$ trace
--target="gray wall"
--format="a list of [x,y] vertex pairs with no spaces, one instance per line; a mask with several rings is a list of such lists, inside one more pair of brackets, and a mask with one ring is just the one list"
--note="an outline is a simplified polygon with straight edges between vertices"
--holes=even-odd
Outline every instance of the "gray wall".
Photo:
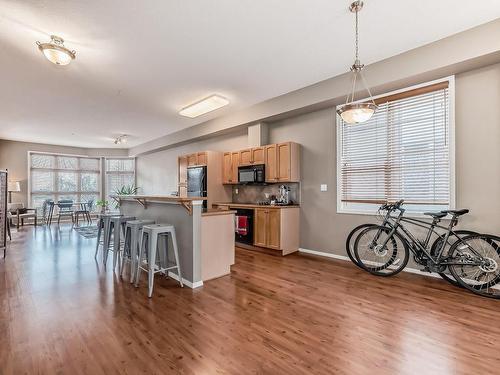
[[51,145],[34,143],[0,140],[0,169],[8,169],[9,173],[9,180],[20,181],[21,185],[21,193],[12,193],[12,202],[27,204],[28,188],[28,158],[27,160],[28,151],[51,152],[55,153],[79,155],[94,156],[127,156],[129,152],[125,149],[91,149],[63,146]]
[[[500,63],[456,75],[456,181],[457,207],[468,207],[472,212],[464,218],[461,226],[484,232],[500,233],[500,119]],[[349,230],[358,224],[374,220],[369,216],[336,213],[336,159],[335,114],[333,107],[280,121],[270,124],[269,142],[294,141],[302,145],[301,166],[301,247],[314,250],[344,255],[344,241]],[[147,193],[168,193],[176,189],[177,174],[176,159],[178,155],[196,151],[211,150],[229,151],[244,148],[247,144],[246,132],[239,131],[233,134],[221,136],[139,157],[137,162],[138,184]],[[328,184],[328,192],[320,192],[321,183]]]

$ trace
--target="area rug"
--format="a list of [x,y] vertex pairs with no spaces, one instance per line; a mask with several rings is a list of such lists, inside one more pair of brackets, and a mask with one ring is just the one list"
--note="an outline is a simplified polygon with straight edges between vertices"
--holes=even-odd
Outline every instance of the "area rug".
[[83,227],[75,227],[74,229],[82,236],[86,238],[97,238],[98,231],[98,227],[96,226],[85,226]]

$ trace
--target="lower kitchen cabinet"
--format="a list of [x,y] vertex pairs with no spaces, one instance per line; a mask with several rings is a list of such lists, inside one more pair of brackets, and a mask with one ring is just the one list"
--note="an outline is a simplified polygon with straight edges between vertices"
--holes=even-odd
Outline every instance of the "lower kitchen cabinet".
[[254,245],[256,246],[279,250],[281,250],[283,255],[293,252],[298,250],[299,244],[299,208],[256,208],[254,211]]

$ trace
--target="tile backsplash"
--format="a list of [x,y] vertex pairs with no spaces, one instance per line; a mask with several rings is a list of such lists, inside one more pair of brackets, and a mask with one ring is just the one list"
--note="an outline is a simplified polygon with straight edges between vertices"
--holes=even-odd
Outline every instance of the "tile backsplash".
[[254,204],[260,201],[266,201],[266,194],[278,196],[278,193],[280,185],[284,185],[290,188],[289,198],[293,203],[298,204],[300,203],[300,183],[276,183],[278,184],[254,185],[234,185],[232,191],[232,201],[235,203],[250,203]]

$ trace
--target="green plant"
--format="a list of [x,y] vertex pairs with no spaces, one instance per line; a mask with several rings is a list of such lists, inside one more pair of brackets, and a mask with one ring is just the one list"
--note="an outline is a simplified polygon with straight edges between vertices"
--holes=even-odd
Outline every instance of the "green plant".
[[100,207],[105,208],[109,206],[109,202],[106,200],[97,200],[96,203],[96,205]]
[[[115,195],[134,195],[138,193],[139,188],[133,185],[124,185],[118,189],[117,188],[114,192]],[[115,208],[119,208],[119,200],[115,198],[113,198],[115,202]]]

